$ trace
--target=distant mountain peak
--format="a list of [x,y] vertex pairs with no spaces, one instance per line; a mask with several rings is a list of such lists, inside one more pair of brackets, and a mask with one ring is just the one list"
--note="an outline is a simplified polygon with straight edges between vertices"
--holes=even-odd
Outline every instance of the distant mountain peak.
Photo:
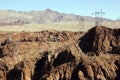
[[48,7],[45,11],[45,12],[50,13],[58,13],[58,12],[53,10],[49,8]]
[[47,7],[46,11],[54,11],[52,9],[48,8]]

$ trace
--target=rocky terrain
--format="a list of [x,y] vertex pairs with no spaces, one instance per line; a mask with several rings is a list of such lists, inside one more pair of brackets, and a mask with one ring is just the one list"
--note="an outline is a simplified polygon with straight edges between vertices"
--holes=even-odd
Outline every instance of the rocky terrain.
[[31,32],[0,32],[0,45],[1,43],[0,52],[0,80],[119,80],[120,78],[120,29],[113,29],[102,26],[97,26],[92,28],[85,33],[86,32],[78,32],[58,31],[51,31]]

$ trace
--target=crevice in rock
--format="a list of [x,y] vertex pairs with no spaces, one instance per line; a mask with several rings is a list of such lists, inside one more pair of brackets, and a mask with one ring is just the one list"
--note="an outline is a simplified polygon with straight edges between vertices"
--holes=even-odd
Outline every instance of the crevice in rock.
[[2,58],[4,56],[3,53],[2,49],[0,47],[0,58]]
[[108,79],[107,77],[108,77],[107,73],[106,73],[105,69],[101,68],[103,67],[101,65],[100,68],[102,72],[104,77]]
[[80,71],[80,66],[78,65],[82,65],[82,63],[81,61],[73,71],[72,73],[71,80],[79,80],[78,73],[79,69]]
[[89,77],[84,64],[83,65],[83,61],[81,61],[73,71],[71,78],[71,80],[81,80],[79,78],[78,71],[82,71],[84,75],[83,77],[88,79],[92,79]]
[[92,67],[92,69],[94,73],[94,80],[97,80],[97,73],[95,65],[91,65]]
[[63,52],[59,53],[56,59],[54,60],[53,65],[55,67],[56,67],[62,64],[73,61],[75,58],[76,57],[72,55],[71,51],[65,50]]
[[117,61],[115,61],[115,65],[117,66],[118,70],[116,72],[117,76],[115,80],[120,80],[120,63]]
[[41,59],[36,62],[34,71],[34,75],[32,76],[32,80],[43,80],[44,75],[49,74],[50,70],[51,70],[50,63],[48,61],[48,57],[46,53]]
[[21,77],[21,71],[16,68],[13,69],[7,73],[6,80],[22,80]]
[[120,54],[120,47],[114,47],[113,45],[112,51],[111,49],[110,53],[112,54],[116,53],[114,54]]

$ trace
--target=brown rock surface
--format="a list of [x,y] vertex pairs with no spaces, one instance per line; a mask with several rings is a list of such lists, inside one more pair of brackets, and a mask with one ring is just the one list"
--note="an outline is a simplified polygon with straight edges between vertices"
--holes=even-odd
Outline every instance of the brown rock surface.
[[113,53],[120,54],[120,29],[113,29],[107,28],[103,26],[99,27],[101,26],[97,26],[91,29],[81,38],[80,37],[81,42],[79,44],[81,48],[83,51],[83,52],[87,53],[88,52],[98,52],[109,53]]
[[81,32],[69,32],[65,31],[61,32],[55,31],[30,32],[0,32],[0,40],[1,44],[0,51],[0,80],[119,80],[120,78],[120,29],[112,29],[101,26],[96,26],[91,29],[86,33],[85,34]]

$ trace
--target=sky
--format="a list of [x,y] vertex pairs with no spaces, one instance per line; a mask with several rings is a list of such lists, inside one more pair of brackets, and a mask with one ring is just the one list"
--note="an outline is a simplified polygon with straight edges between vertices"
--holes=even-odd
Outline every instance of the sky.
[[95,10],[100,11],[102,9],[103,12],[105,12],[105,15],[102,16],[105,18],[114,19],[114,20],[118,18],[120,18],[120,0],[0,0],[0,10],[8,10],[23,11],[28,11],[37,10],[35,11],[40,10],[44,10],[48,8],[62,13],[75,14],[83,16],[91,16],[95,17],[92,15],[91,15]]

